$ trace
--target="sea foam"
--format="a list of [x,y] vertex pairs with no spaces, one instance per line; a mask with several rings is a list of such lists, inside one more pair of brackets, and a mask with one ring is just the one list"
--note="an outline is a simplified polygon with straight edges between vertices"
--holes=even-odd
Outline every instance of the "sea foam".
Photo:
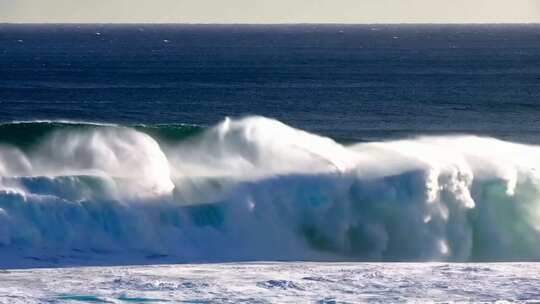
[[[451,136],[421,137],[404,140],[343,145],[331,139],[292,128],[278,121],[262,117],[248,117],[241,119],[227,119],[215,126],[177,141],[165,140],[140,128],[106,125],[50,127],[36,144],[22,148],[15,143],[0,146],[0,252],[2,266],[23,265],[28,258],[46,264],[102,264],[159,262],[161,258],[168,262],[255,260],[400,261],[455,261],[540,260],[540,204],[539,147],[474,136]],[[131,256],[114,260],[113,256]]]

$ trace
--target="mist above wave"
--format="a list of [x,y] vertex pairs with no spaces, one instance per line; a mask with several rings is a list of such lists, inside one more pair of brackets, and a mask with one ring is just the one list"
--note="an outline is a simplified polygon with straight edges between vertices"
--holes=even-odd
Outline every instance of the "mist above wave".
[[[40,261],[68,264],[104,263],[109,255],[130,252],[143,260],[149,257],[165,257],[170,261],[290,260],[444,260],[459,261],[482,260],[540,260],[540,178],[538,173],[540,148],[474,136],[437,136],[387,142],[364,143],[345,146],[330,139],[290,127],[278,121],[262,117],[247,117],[223,122],[180,141],[162,141],[138,129],[111,125],[89,128],[51,128],[37,144],[25,149],[7,143],[0,147],[0,256],[8,257],[0,265],[21,264],[26,256],[39,257]],[[127,260],[114,263],[131,263]]]

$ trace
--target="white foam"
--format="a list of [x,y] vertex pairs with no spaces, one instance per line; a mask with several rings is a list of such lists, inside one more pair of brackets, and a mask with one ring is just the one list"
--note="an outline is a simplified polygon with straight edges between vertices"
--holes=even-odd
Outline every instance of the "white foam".
[[129,251],[165,254],[181,261],[208,260],[218,261],[276,259],[353,260],[497,260],[540,259],[540,178],[536,169],[540,167],[540,147],[472,136],[442,136],[344,146],[328,138],[295,129],[275,120],[261,117],[250,117],[237,120],[228,119],[196,136],[172,146],[161,145],[148,135],[128,128],[116,127],[87,130],[62,130],[45,138],[43,144],[26,154],[13,147],[0,147],[0,240],[6,251],[22,248],[33,255],[44,254],[44,246],[55,252],[75,249],[87,252]]

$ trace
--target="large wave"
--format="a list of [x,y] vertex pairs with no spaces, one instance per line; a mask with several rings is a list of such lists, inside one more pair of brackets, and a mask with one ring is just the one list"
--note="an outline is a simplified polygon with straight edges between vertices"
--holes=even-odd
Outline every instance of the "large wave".
[[262,117],[249,117],[236,120],[227,119],[212,128],[182,125],[146,126],[127,126],[58,122],[26,122],[0,125],[0,257],[0,266],[107,264],[254,260],[461,261],[540,260],[540,147],[472,136],[421,137],[404,140],[343,145],[331,139],[292,128],[278,121]]

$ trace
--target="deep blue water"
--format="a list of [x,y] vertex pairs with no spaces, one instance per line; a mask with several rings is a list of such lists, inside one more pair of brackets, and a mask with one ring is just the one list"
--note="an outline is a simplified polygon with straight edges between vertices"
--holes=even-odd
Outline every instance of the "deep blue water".
[[484,134],[517,141],[540,143],[540,25],[422,25],[308,25],[288,26],[130,25],[4,25],[0,26],[0,121],[47,119],[65,119],[133,124],[184,123],[210,125],[228,116],[256,114],[276,118],[293,126],[327,135],[342,141],[375,140],[422,134],[461,133]]

